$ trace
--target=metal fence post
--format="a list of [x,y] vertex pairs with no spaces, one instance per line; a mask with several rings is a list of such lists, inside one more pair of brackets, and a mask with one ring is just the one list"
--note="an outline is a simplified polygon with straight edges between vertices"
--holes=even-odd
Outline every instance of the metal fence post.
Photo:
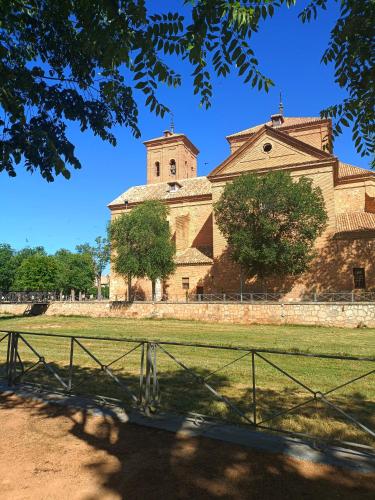
[[256,352],[252,351],[252,385],[253,405],[253,423],[256,428],[257,425],[256,406],[256,385],[255,366],[255,353]]
[[138,403],[141,408],[143,406],[142,405],[144,397],[143,390],[144,392],[144,369],[145,349],[145,344],[143,341],[141,348],[141,354],[140,369],[139,390],[139,399]]
[[9,335],[8,349],[7,356],[7,382],[9,387],[13,386],[16,378],[16,370],[17,356],[18,338],[18,334],[12,331]]
[[8,383],[9,386],[9,382],[10,364],[11,355],[12,337],[13,333],[9,333],[8,335],[7,342],[7,348],[6,367],[6,375]]
[[150,416],[151,413],[155,411],[154,405],[158,398],[158,385],[156,363],[156,353],[157,345],[153,343],[147,342],[146,347],[146,365],[145,384],[144,403],[143,407],[146,415]]
[[74,337],[72,337],[70,343],[70,354],[69,371],[68,390],[69,391],[71,391],[72,387],[72,382],[73,368],[73,364],[74,346]]

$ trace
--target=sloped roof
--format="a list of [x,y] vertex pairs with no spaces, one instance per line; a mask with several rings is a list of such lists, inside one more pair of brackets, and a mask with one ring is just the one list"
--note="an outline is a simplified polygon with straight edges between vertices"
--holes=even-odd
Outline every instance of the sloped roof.
[[348,212],[350,213],[336,214],[336,226],[337,232],[341,233],[346,232],[356,232],[371,231],[375,231],[375,213],[363,212]]
[[169,200],[204,195],[211,195],[211,183],[205,176],[186,179],[179,179],[174,182],[181,186],[177,191],[169,191],[170,183],[166,182],[136,186],[130,188],[110,203],[109,206],[116,205],[122,205],[126,200],[129,204],[134,203],[139,203],[148,200]]
[[362,168],[349,164],[341,162],[339,162],[338,177],[339,180],[344,179],[348,177],[359,176],[367,176],[371,175],[375,177],[375,172]]
[[[274,128],[280,129],[292,126],[304,125],[318,121],[323,120],[319,117],[284,117],[284,121],[282,125],[276,127]],[[272,127],[272,121],[268,121],[268,122],[254,126],[236,133],[231,134],[226,137],[228,139],[243,136],[241,135],[246,135],[254,133],[261,129],[265,125]]]
[[188,248],[182,251],[176,252],[175,261],[176,265],[187,264],[212,264],[213,260],[209,257],[196,248]]
[[174,138],[182,137],[186,137],[186,135],[181,133],[172,133],[169,135],[164,135],[160,136],[144,141],[144,144],[147,144],[146,143],[160,140],[164,140],[164,139],[173,137]]
[[187,144],[193,151],[196,154],[200,153],[199,152],[198,148],[196,147],[186,135],[181,133],[169,132],[169,134],[149,139],[143,142],[146,146],[155,142],[163,141],[165,143],[172,143],[176,141],[181,140]]

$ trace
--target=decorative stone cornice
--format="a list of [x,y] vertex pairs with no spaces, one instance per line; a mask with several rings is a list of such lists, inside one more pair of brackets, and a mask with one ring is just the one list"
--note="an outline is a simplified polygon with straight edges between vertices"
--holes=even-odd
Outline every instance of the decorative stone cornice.
[[[171,205],[184,203],[191,202],[208,201],[212,200],[212,194],[204,194],[200,195],[194,195],[190,196],[176,197],[169,199],[160,199],[159,201],[167,205]],[[123,203],[110,204],[108,207],[111,211],[130,209],[144,202],[143,200],[138,202],[132,202],[127,204]]]

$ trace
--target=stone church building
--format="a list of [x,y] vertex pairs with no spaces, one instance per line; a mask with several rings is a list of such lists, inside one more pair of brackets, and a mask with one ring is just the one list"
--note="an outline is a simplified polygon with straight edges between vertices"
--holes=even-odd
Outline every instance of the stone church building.
[[[158,294],[171,298],[197,294],[216,293],[278,291],[290,298],[313,292],[344,291],[359,289],[375,289],[375,173],[340,161],[336,156],[327,152],[326,146],[332,133],[330,120],[313,117],[284,117],[282,113],[272,115],[269,122],[226,136],[230,149],[230,155],[207,176],[198,176],[197,165],[198,148],[183,134],[166,131],[163,136],[145,141],[147,153],[147,184],[130,188],[109,204],[112,218],[146,200],[159,199],[168,205],[170,227],[176,247],[176,272],[159,285]],[[227,182],[242,174],[249,172],[264,173],[273,170],[287,170],[295,179],[306,175],[322,190],[328,215],[328,224],[324,233],[316,242],[317,255],[307,272],[298,277],[258,281],[255,277],[244,281],[238,267],[231,261],[225,240],[215,223],[212,206],[219,198]],[[126,300],[127,288],[125,280],[111,271],[111,300]],[[146,280],[134,280],[134,292],[150,297],[152,284]]]

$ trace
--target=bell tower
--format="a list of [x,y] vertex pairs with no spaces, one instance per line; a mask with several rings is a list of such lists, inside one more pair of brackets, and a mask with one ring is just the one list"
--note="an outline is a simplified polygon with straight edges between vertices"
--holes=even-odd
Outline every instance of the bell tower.
[[183,134],[177,134],[170,130],[164,132],[163,136],[153,139],[144,142],[147,150],[147,184],[163,182],[172,182],[197,176],[197,156],[199,151],[187,137]]

